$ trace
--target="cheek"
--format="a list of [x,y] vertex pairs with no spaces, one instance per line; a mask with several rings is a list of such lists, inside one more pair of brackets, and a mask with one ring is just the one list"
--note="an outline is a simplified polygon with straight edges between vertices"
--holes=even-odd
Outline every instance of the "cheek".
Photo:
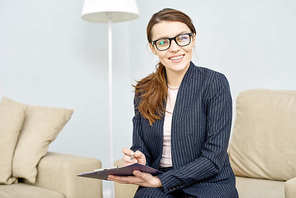
[[183,47],[184,52],[188,53],[192,53],[195,43],[193,41],[190,45]]
[[166,52],[158,52],[158,54],[157,55],[159,59],[167,59]]
[[193,55],[192,54],[193,48],[191,47],[187,48],[184,48],[184,52],[189,56]]

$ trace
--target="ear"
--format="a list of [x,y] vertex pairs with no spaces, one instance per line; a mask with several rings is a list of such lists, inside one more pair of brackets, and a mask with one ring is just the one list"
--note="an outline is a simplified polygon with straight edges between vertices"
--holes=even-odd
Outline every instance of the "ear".
[[151,50],[154,55],[158,55],[157,54],[155,47],[150,43],[149,42],[149,46]]

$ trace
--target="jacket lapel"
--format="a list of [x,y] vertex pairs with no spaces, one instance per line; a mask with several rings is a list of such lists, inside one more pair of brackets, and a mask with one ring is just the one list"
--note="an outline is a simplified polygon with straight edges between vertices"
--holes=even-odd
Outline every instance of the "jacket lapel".
[[180,160],[176,160],[181,158],[177,156],[182,156],[183,154],[183,146],[185,136],[184,129],[184,117],[186,113],[190,107],[193,101],[195,92],[194,88],[195,88],[194,84],[195,82],[193,79],[193,75],[195,71],[194,64],[191,62],[189,67],[186,73],[183,78],[180,86],[178,92],[174,108],[171,126],[171,149],[172,165],[177,168],[181,166],[182,165]]
[[175,104],[173,114],[172,122],[178,122],[180,117],[186,112],[187,108],[189,108],[190,104],[192,101],[194,94],[194,90],[192,90],[193,86],[192,80],[192,76],[194,72],[194,65],[191,61],[190,64],[190,65],[182,80],[181,84],[179,88]]

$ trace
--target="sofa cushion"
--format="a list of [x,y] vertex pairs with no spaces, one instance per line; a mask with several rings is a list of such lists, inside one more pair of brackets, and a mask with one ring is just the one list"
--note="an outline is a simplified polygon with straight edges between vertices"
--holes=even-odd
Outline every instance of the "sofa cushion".
[[7,104],[16,104],[24,108],[25,108],[25,119],[22,130],[20,134],[19,139],[17,144],[13,161],[13,176],[26,179],[29,183],[35,183],[37,173],[37,169],[36,167],[41,158],[47,153],[49,144],[53,141],[64,126],[71,117],[73,110],[61,108],[44,107],[38,106],[25,105],[4,97],[2,100],[2,103]]
[[285,182],[285,198],[295,198],[296,192],[296,177],[294,178],[289,180]]
[[22,126],[24,119],[24,109],[19,107],[18,105],[10,104],[0,104],[0,157],[1,155],[0,164],[0,184],[10,184],[16,181],[16,178],[12,178],[12,162],[16,144],[18,136]]
[[65,196],[63,194],[43,188],[38,187],[26,184],[20,183],[19,184],[5,185],[0,185],[0,198],[65,198]]
[[296,176],[296,160],[295,156],[296,144],[296,91],[283,91],[261,90],[248,90],[239,94],[236,101],[236,117],[234,125],[233,132],[229,149],[229,154],[232,167],[236,175],[240,176],[285,181]]
[[262,198],[266,197],[271,198],[285,198],[285,194],[284,189],[285,182],[276,181],[260,179],[256,179],[240,177],[236,177],[236,186],[238,190],[239,194],[239,197],[244,198]]
[[[135,194],[139,186],[134,184],[122,184],[115,182],[114,183],[114,189],[115,197],[118,198],[130,198],[134,197]],[[115,161],[115,164],[114,162],[115,167],[121,167],[125,166],[125,165],[122,159]]]

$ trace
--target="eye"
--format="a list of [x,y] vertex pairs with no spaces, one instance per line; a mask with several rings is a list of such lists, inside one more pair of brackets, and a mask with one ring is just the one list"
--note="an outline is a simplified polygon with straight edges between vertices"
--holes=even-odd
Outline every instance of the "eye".
[[189,39],[189,35],[185,34],[181,35],[180,34],[177,38],[177,40],[183,42],[181,41],[185,41]]
[[166,39],[162,39],[156,42],[158,43],[155,43],[159,46],[167,45],[169,41]]

